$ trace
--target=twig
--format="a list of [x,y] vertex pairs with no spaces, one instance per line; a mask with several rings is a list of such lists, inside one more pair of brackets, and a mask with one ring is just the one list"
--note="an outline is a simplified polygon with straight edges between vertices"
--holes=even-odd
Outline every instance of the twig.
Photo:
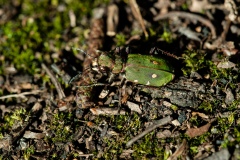
[[211,43],[213,44],[205,43],[205,46],[206,48],[214,50],[215,49],[220,47],[218,46],[224,45],[222,44],[226,43],[226,37],[228,33],[231,23],[230,19],[228,18],[226,18],[226,23],[224,27],[223,28],[223,32],[221,34],[221,36],[220,36],[215,40]]
[[20,93],[18,94],[7,95],[5,96],[1,96],[0,99],[6,99],[15,97],[16,98],[20,97],[20,98],[25,96],[26,95],[38,94],[39,93],[44,91],[42,90],[32,90],[34,91]]
[[116,4],[112,4],[108,6],[107,9],[108,10],[107,15],[107,33],[105,33],[109,36],[115,36],[116,34],[116,30],[118,25],[119,19],[119,12],[118,8]]
[[48,69],[46,65],[42,63],[42,67],[46,72],[49,76],[54,85],[55,86],[58,93],[59,99],[62,99],[66,97],[64,92],[63,91],[63,90],[60,84],[55,77],[52,72]]
[[141,27],[144,33],[145,37],[148,37],[148,33],[147,33],[146,29],[142,16],[138,5],[136,1],[137,0],[129,0],[129,4],[131,8],[132,12],[134,16],[140,24]]
[[83,157],[87,157],[95,155],[93,154],[79,154],[78,156]]
[[228,17],[226,20],[226,24],[225,24],[223,32],[221,34],[221,42],[225,42],[226,41],[226,37],[228,33],[231,23],[230,19]]
[[123,110],[119,110],[119,106],[118,108],[116,108],[103,107],[99,108],[91,108],[90,111],[91,111],[93,115],[125,115],[125,111]]
[[205,25],[210,28],[212,34],[212,38],[215,39],[216,37],[216,30],[214,26],[211,21],[198,15],[191,13],[179,11],[174,11],[170,12],[166,14],[161,15],[161,14],[155,17],[154,16],[154,21],[156,21],[168,18],[175,17],[187,18],[191,20],[197,20]]
[[177,157],[181,155],[181,153],[182,155],[185,150],[186,150],[187,144],[187,143],[186,139],[184,139],[181,144],[178,148],[167,160],[172,160],[177,159]]
[[168,116],[158,121],[157,123],[150,126],[144,131],[136,136],[134,138],[127,142],[126,147],[130,147],[133,143],[147,134],[157,128],[170,122],[172,119],[170,116]]

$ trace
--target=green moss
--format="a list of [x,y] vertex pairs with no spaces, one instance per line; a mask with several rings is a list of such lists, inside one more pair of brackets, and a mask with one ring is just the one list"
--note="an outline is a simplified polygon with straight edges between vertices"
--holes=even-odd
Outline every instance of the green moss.
[[239,144],[240,142],[240,126],[239,125],[235,127],[234,130],[233,134],[235,139],[236,144]]
[[157,32],[152,28],[147,29],[149,30],[150,37],[153,37],[157,35]]
[[66,142],[71,141],[73,135],[73,131],[71,127],[71,126],[73,122],[73,117],[72,113],[68,113],[62,112],[60,113],[54,114],[52,119],[51,120],[50,124],[50,128],[53,134],[53,136],[47,138],[51,140],[51,141],[55,143],[58,142]]
[[197,154],[199,150],[198,150],[199,148],[198,147],[207,142],[209,142],[209,138],[208,138],[211,134],[208,132],[200,136],[196,137],[189,139],[191,138],[188,138],[188,142],[189,148],[190,148],[189,153],[193,156]]
[[164,39],[162,40],[168,43],[172,43],[174,39],[172,33],[168,31],[164,30],[165,31],[161,34],[160,38]]
[[213,105],[209,102],[208,101],[204,101],[200,104],[199,109],[202,109],[207,112],[212,113],[213,109]]
[[219,131],[222,133],[226,132],[226,130],[227,132],[230,127],[232,125],[229,123],[229,119],[227,118],[219,118],[217,119],[218,127]]
[[[124,115],[105,117],[107,116],[101,116],[96,119],[95,123],[101,123],[103,118],[104,118],[105,122],[107,120],[109,125],[114,129],[114,131],[118,133],[118,135],[111,136],[110,138],[108,137],[103,138],[103,146],[105,146],[101,157],[105,159],[115,158],[118,159],[121,154],[126,148],[126,143],[132,138],[143,131],[143,127],[144,123],[140,116],[136,113],[132,115]],[[144,158],[148,159],[148,157],[156,157],[160,159],[164,158],[167,159],[169,155],[169,153],[165,148],[165,140],[161,140],[156,138],[156,133],[157,132],[153,131],[142,138],[133,144],[132,149],[135,151],[130,155],[135,159],[144,159]],[[173,141],[172,139],[168,139],[167,141]]]
[[188,4],[187,3],[183,3],[181,6],[182,9],[184,10],[188,10],[189,8]]
[[[198,51],[194,51],[186,50],[182,56],[184,58],[184,62],[185,64],[182,68],[184,75],[189,75],[193,72],[198,72],[202,73],[203,76],[208,75],[209,75],[209,77],[212,81],[216,81],[216,79],[218,83],[218,87],[223,90],[226,86],[227,85],[232,89],[236,88],[236,83],[238,83],[238,77],[239,73],[238,69],[237,72],[234,68],[230,68],[226,69],[217,67],[217,64],[212,61],[213,60],[209,58],[211,57],[207,57],[207,53],[202,52]],[[219,59],[223,59],[225,57],[218,57]]]
[[[10,20],[6,21],[2,27],[0,32],[1,40],[1,44],[0,49],[4,58],[3,57],[0,61],[3,65],[0,69],[0,74],[3,74],[4,66],[13,65],[19,71],[27,72],[31,74],[39,73],[41,70],[41,64],[44,60],[50,62],[44,59],[47,54],[50,58],[52,53],[59,52],[67,47],[65,46],[72,47],[67,43],[71,43],[72,46],[78,46],[82,43],[85,43],[85,39],[79,39],[79,42],[70,40],[76,37],[84,38],[83,33],[84,29],[80,29],[89,27],[89,23],[82,23],[81,18],[92,15],[92,10],[94,7],[110,2],[107,0],[101,1],[97,0],[93,1],[82,1],[80,2],[71,0],[64,2],[56,0],[50,3],[46,0],[33,2],[28,0],[25,0],[20,2],[15,1],[14,4],[18,5],[21,12],[16,15]],[[72,10],[77,18],[76,22],[77,26],[72,28],[70,27],[69,12]],[[5,3],[1,2],[4,5],[12,5],[11,1]],[[36,56],[36,53],[38,53],[42,56]],[[83,32],[76,32],[76,28],[77,30]],[[67,30],[68,34],[65,34]]]
[[237,108],[238,110],[238,108],[240,104],[240,99],[236,99],[238,100],[234,100],[230,105],[230,107],[229,105],[227,109],[230,111],[235,111]]
[[184,74],[184,75],[188,75],[192,73],[190,72],[195,72],[203,68],[206,68],[207,64],[206,66],[206,57],[205,59],[206,54],[202,52],[192,51],[189,50],[185,51],[183,55],[182,56],[183,60],[184,59],[185,66],[183,66],[182,70]]
[[198,147],[199,146],[190,146],[189,149],[190,147],[190,152],[194,155],[195,155],[199,152]]
[[106,146],[103,151],[104,151],[104,153],[102,157],[105,159],[110,159],[115,157],[116,158],[121,154],[123,150],[123,146],[125,142],[121,139],[115,140],[117,139],[108,139],[106,136],[106,139],[105,137],[103,141],[106,145]]
[[34,146],[31,145],[31,146],[25,149],[24,152],[23,156],[25,160],[29,160],[31,155],[35,153]]
[[15,111],[8,113],[5,114],[3,118],[3,123],[1,124],[4,124],[0,127],[0,131],[3,136],[5,132],[6,133],[12,130],[12,128],[14,125],[18,125],[19,126],[25,122],[25,120],[28,116],[28,114],[25,109],[21,108],[20,109],[16,109]]
[[155,137],[155,133],[154,131],[150,133],[144,136],[144,137],[134,144],[133,145],[134,153],[133,151],[132,157],[135,159],[139,159],[143,158],[144,159],[148,159],[150,157],[155,157],[159,159],[164,159],[162,158],[167,155],[165,155],[164,145]]
[[116,46],[124,46],[126,42],[126,39],[124,34],[118,33],[120,34],[116,34],[114,42],[115,41],[116,42]]

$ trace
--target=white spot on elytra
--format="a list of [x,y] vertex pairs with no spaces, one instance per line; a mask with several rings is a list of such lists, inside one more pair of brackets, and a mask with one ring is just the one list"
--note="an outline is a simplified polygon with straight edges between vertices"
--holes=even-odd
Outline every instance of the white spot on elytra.
[[134,80],[135,83],[138,83],[138,80]]
[[157,74],[152,74],[152,78],[156,78],[157,76]]
[[150,84],[149,80],[146,84],[146,85],[150,85]]

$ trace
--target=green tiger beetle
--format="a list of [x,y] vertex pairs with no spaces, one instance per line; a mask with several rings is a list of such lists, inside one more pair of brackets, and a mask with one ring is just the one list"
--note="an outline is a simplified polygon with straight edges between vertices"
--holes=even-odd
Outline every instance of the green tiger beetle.
[[[104,52],[98,50],[99,56],[97,57],[92,57],[93,59],[91,68],[86,69],[89,71],[95,71],[100,74],[100,77],[105,76],[109,77],[109,82],[111,82],[111,77],[122,74],[125,78],[127,82],[132,82],[137,84],[158,87],[165,85],[169,82],[173,80],[174,76],[174,69],[170,62],[166,59],[157,57],[152,55],[130,54],[129,55],[127,51],[123,53],[118,47],[116,51]],[[87,80],[82,79],[83,83],[81,83],[77,92],[76,99],[76,103],[83,108],[88,108],[93,104],[88,102],[92,98],[88,97],[91,96],[91,89],[85,89],[94,86],[105,85],[101,83],[96,83],[91,80]],[[159,49],[156,50],[159,50],[168,56],[174,57],[174,58],[178,59],[177,57],[169,53],[163,51]],[[83,76],[87,76],[89,72],[85,71]],[[91,56],[79,49],[77,49],[83,52],[87,55]]]
[[[97,71],[103,73],[109,72],[115,75],[117,74],[124,73],[125,76],[124,76],[126,80],[138,84],[151,86],[158,87],[165,85],[169,82],[173,80],[174,76],[174,69],[170,62],[168,60],[151,55],[132,54],[128,54],[124,56],[120,54],[119,53],[115,54],[112,52],[103,52],[99,51],[99,57],[95,58],[95,59],[92,64],[93,68],[92,69]],[[175,58],[174,55],[168,54],[171,56]]]

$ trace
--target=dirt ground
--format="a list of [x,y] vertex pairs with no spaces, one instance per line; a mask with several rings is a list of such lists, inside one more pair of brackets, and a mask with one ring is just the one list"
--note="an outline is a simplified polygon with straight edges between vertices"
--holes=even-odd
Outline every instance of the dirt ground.
[[0,159],[143,159],[164,159],[169,160],[180,159],[235,160],[240,159],[240,68],[240,15],[240,0],[224,0],[220,1],[212,0],[152,0],[146,1],[126,0],[82,1],[14,0],[6,1],[0,0],[0,124]]

